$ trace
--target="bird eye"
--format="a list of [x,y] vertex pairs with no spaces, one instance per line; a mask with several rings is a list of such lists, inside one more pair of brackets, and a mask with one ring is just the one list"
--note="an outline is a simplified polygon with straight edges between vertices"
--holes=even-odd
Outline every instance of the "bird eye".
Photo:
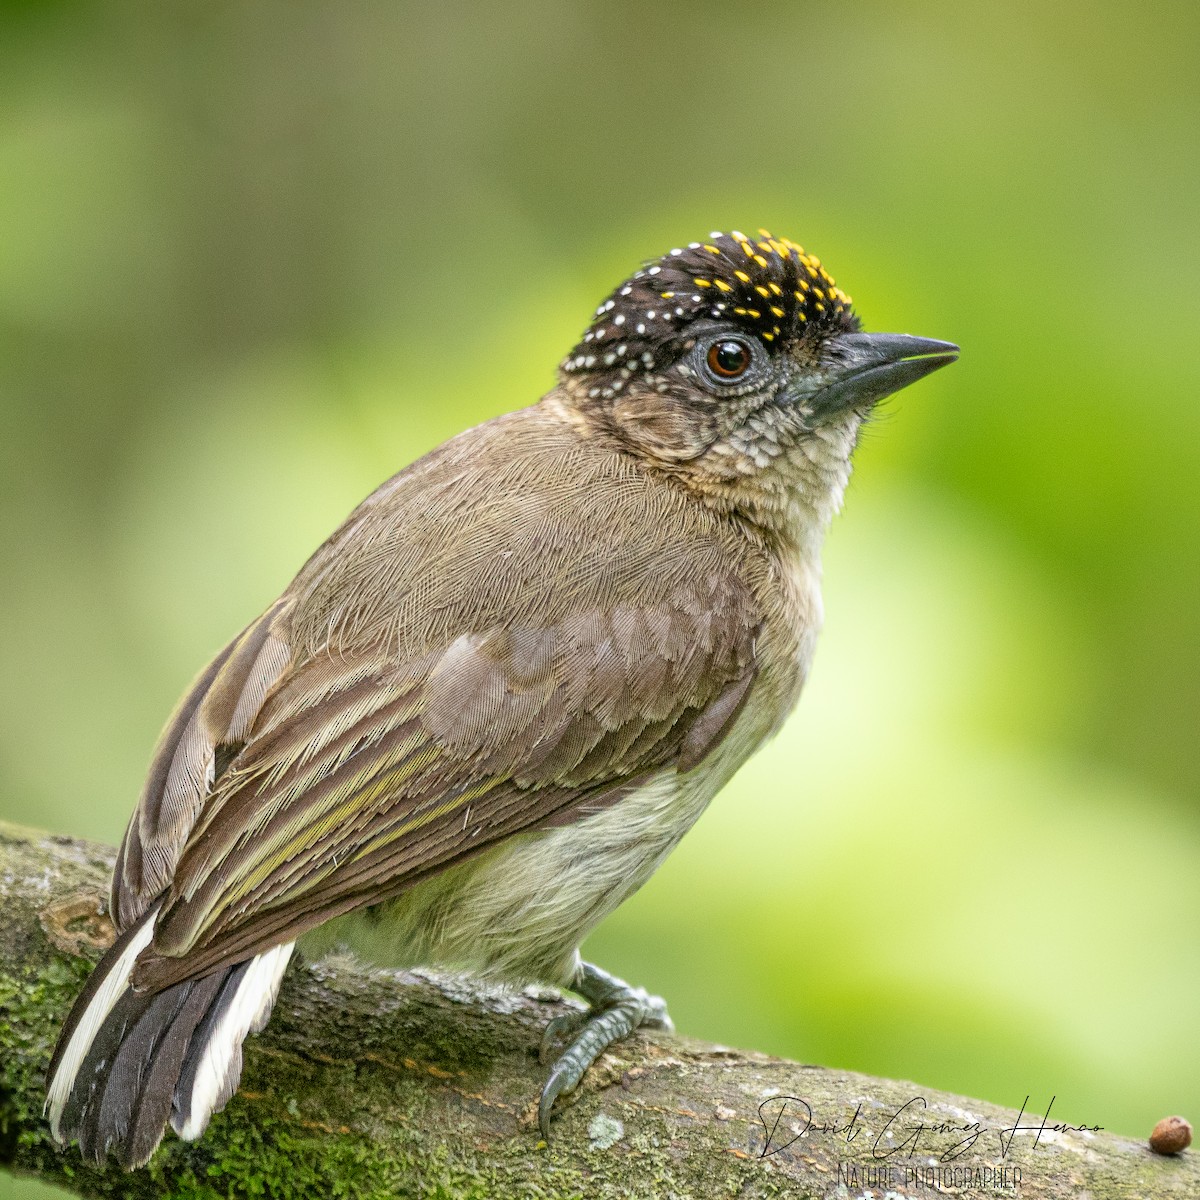
[[752,352],[750,346],[740,339],[728,338],[714,342],[708,350],[705,362],[713,375],[722,380],[734,380],[745,374],[752,362]]

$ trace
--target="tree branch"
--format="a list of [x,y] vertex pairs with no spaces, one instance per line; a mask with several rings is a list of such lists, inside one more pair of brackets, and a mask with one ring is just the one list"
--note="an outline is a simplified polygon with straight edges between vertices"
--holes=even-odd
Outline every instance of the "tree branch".
[[[101,906],[113,853],[106,847],[0,825],[0,1168],[35,1174],[84,1196],[123,1197],[473,1197],[828,1196],[892,1190],[902,1195],[969,1192],[1051,1200],[1087,1194],[1098,1200],[1141,1195],[1162,1199],[1200,1196],[1200,1168],[1194,1155],[1158,1159],[1142,1144],[1104,1133],[1018,1133],[1003,1156],[999,1131],[1017,1124],[1016,1112],[902,1083],[797,1064],[663,1034],[641,1035],[620,1044],[590,1071],[573,1104],[556,1119],[552,1144],[539,1141],[533,1106],[545,1073],[535,1057],[543,1025],[564,1003],[446,976],[365,970],[347,957],[292,968],[267,1031],[247,1044],[242,1089],[197,1144],[168,1137],[148,1168],[134,1173],[94,1169],[52,1143],[42,1113],[44,1072],[58,1027],[94,960],[113,934]],[[967,1152],[942,1165],[937,1158],[970,1134],[930,1131],[938,1121],[962,1126],[978,1120],[986,1129]],[[915,1179],[906,1172],[932,1164],[951,1174]],[[912,1104],[884,1131],[890,1117],[919,1095],[928,1107]],[[911,1134],[922,1121],[927,1127],[914,1154]],[[1020,1124],[1037,1128],[1041,1118],[1026,1113]]]

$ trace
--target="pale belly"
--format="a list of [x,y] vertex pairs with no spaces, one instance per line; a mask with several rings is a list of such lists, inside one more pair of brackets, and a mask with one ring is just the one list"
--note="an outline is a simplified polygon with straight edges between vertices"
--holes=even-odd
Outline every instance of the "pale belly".
[[322,927],[300,944],[310,957],[342,943],[376,965],[392,967],[435,965],[516,983],[534,981],[567,984],[574,974],[578,947],[588,932],[649,878],[705,808],[722,781],[696,771],[683,777],[671,768],[615,804],[574,824],[516,837],[401,894],[395,901],[348,914]]

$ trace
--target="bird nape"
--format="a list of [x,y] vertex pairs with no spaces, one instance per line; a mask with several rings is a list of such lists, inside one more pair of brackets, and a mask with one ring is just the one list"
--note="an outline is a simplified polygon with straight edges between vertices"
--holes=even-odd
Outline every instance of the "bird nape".
[[540,1097],[540,1127],[604,1048],[644,1024],[670,1027],[665,1003],[579,959],[584,936],[650,876],[734,771],[782,723],[804,685],[821,619],[818,558],[827,522],[840,504],[859,427],[878,400],[955,359],[955,345],[906,335],[868,334],[820,261],[789,240],[733,232],[675,249],[634,273],[603,302],[542,401],[455,436],[380,486],[321,547],[277,600],[223,649],[187,692],[162,734],[114,868],[110,909],[119,932],[66,1020],[49,1071],[47,1110],[57,1140],[77,1139],[86,1159],[144,1165],[170,1125],[182,1138],[195,1139],[238,1088],[244,1038],[265,1026],[294,946],[310,957],[345,943],[387,965],[437,965],[515,984],[537,980],[570,987],[590,1004],[578,1021],[550,1023],[543,1050],[563,1042]]

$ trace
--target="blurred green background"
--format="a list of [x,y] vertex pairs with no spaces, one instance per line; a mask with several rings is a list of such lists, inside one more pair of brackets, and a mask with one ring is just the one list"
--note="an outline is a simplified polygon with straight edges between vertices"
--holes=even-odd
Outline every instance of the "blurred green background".
[[748,4],[157,4],[6,4],[0,17],[0,540],[0,817],[111,842],[119,838],[159,726],[198,666],[279,591],[317,543],[383,478],[459,428],[537,399],[599,299],[640,260],[715,228],[768,226],[821,254],[869,327],[957,340],[961,363],[892,401],[863,438],[852,488],[826,548],[826,631],[801,708],[776,741],[745,769],[653,881],[592,938],[589,956],[667,997],[683,1032],[1029,1106],[1140,1136],[1168,1112],[1199,1116],[1200,798],[1200,406],[1200,93],[1195,66],[1200,10],[1194,3]]

